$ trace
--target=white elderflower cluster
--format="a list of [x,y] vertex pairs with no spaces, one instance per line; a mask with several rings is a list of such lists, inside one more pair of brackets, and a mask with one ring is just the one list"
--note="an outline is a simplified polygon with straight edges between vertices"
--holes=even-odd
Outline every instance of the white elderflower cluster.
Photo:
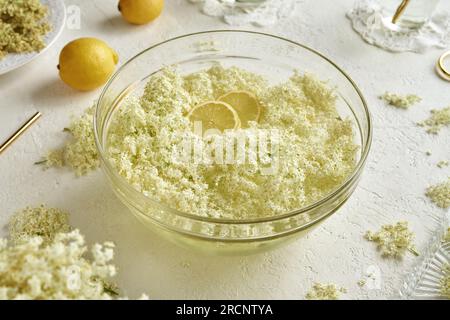
[[28,207],[18,212],[10,219],[9,226],[9,233],[11,241],[16,244],[20,242],[25,241],[29,238],[39,236],[45,245],[50,243],[58,233],[65,233],[71,230],[68,219],[68,214],[56,208],[48,208],[43,205],[39,207],[35,208]]
[[[218,64],[209,69],[184,76],[170,67],[150,78],[142,97],[127,100],[115,114],[108,131],[108,153],[111,163],[124,178],[139,191],[155,200],[166,204],[178,210],[203,216],[230,219],[240,219],[273,216],[304,207],[322,198],[341,184],[351,173],[355,166],[358,148],[355,143],[352,122],[339,117],[336,107],[336,92],[311,75],[295,74],[284,82],[270,87],[267,80],[257,74],[236,67],[224,68]],[[197,164],[192,161],[173,161],[173,153],[185,140],[208,144],[192,132],[191,124],[186,114],[198,104],[208,101],[212,101],[231,91],[247,91],[256,96],[263,109],[261,119],[253,124],[252,128],[241,130],[277,130],[280,134],[277,156],[279,165],[275,173],[267,175],[262,173],[266,166],[263,162],[223,164]]]
[[403,109],[407,109],[416,104],[422,101],[422,99],[418,96],[414,94],[402,95],[395,94],[393,93],[387,92],[382,95],[379,98],[384,101],[389,105],[398,108]]
[[[48,208],[42,205],[36,208],[27,207],[14,215],[9,222],[10,241],[0,238],[0,300],[22,299],[112,299],[118,297],[118,290],[111,278],[116,275],[116,269],[112,262],[114,254],[114,243],[94,244],[90,249],[86,245],[83,237],[78,230],[70,232],[71,228],[68,222],[68,214],[58,209]],[[140,299],[148,299],[147,295],[142,295]]]
[[73,121],[68,128],[65,128],[64,131],[69,133],[71,137],[70,141],[66,143],[66,145],[59,149],[54,150],[48,153],[44,161],[38,163],[44,163],[46,167],[57,167],[66,166],[72,169],[78,177],[86,174],[90,171],[98,168],[100,164],[99,157],[95,143],[93,123],[93,117],[95,109],[93,105],[85,111],[81,116]]
[[41,237],[34,237],[10,247],[6,239],[0,239],[0,299],[27,299],[41,300],[46,299],[112,299],[111,295],[104,291],[104,283],[108,283],[109,279],[116,274],[116,268],[110,263],[113,258],[113,244],[107,241],[104,245],[96,244],[90,249],[92,260],[85,259],[85,255],[88,250],[83,237],[82,237],[77,229],[69,233],[61,233],[56,235],[53,242],[45,246]]
[[449,166],[450,164],[450,162],[446,160],[441,160],[443,161],[439,161],[437,164],[437,167],[441,169],[442,169]]
[[418,123],[418,125],[422,127],[426,127],[426,131],[431,134],[438,134],[442,128],[450,126],[450,107],[446,107],[448,108],[440,109],[442,110],[435,109],[431,111],[431,116],[426,120],[422,122]]
[[45,36],[51,29],[51,25],[48,21],[48,7],[39,0],[0,0],[0,60],[8,54],[19,53],[27,53],[35,51],[41,51],[46,45],[45,40]]
[[437,206],[441,208],[446,209],[450,207],[450,176],[446,181],[436,185],[432,186],[427,189],[426,194]]
[[365,238],[369,241],[375,242],[377,245],[377,247],[383,257],[388,257],[399,258],[403,257],[406,251],[409,251],[416,255],[418,255],[417,251],[413,243],[414,238],[414,234],[409,230],[408,226],[408,222],[403,221],[397,223],[393,225],[386,225],[382,226],[380,231],[374,233],[374,232],[369,231],[365,234]]
[[339,288],[334,284],[326,284],[314,283],[313,287],[310,290],[306,295],[306,299],[311,300],[337,300],[340,298],[340,294],[342,293],[346,293],[346,289],[344,288]]

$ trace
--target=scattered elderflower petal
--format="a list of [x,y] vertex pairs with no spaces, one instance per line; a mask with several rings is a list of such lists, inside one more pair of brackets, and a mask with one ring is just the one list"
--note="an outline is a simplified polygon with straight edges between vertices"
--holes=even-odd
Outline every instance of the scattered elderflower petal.
[[426,127],[427,129],[426,131],[431,134],[438,134],[441,129],[447,126],[450,126],[450,107],[447,107],[447,108],[439,110],[435,110],[437,109],[431,111],[431,117],[426,120],[422,122],[418,123],[418,125],[422,127]]
[[407,250],[416,255],[419,255],[413,243],[414,238],[414,234],[409,230],[408,226],[408,222],[403,221],[393,225],[385,225],[381,227],[381,230],[375,233],[368,231],[365,235],[365,239],[369,241],[377,243],[377,247],[383,257],[390,257],[399,258],[403,256]]
[[422,101],[422,100],[419,96],[412,94],[404,95],[400,95],[388,92],[386,92],[386,93],[379,97],[381,99],[391,106],[393,106],[397,108],[406,109],[407,109],[413,105],[418,103]]
[[450,176],[447,181],[428,188],[426,192],[426,196],[428,196],[437,206],[441,208],[446,209],[450,207]]
[[9,226],[9,232],[11,241],[16,244],[20,242],[25,241],[30,238],[38,236],[41,237],[44,244],[50,244],[58,233],[70,232],[71,228],[68,219],[68,214],[58,209],[52,208],[48,208],[43,205],[39,207],[35,208],[28,207],[18,212],[10,219]]
[[57,167],[66,166],[71,168],[75,172],[78,177],[86,174],[90,171],[98,168],[100,164],[98,153],[95,143],[93,124],[94,105],[85,111],[79,118],[74,120],[68,128],[63,130],[71,135],[71,139],[65,146],[60,149],[54,150],[48,153],[45,160],[45,165],[47,168],[52,167]]
[[443,242],[450,242],[450,229],[449,227],[446,233],[443,238]]
[[438,168],[442,168],[441,169],[449,166],[449,161],[446,161],[444,160],[437,163],[437,165]]
[[344,288],[339,288],[334,284],[326,284],[314,283],[313,287],[310,290],[306,295],[306,299],[311,300],[337,300],[340,298],[340,294],[342,293],[346,293],[346,289]]

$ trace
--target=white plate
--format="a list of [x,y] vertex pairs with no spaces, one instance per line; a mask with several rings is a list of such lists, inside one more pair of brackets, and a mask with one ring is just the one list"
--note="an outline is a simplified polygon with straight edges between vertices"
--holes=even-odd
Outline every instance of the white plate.
[[43,53],[54,43],[61,33],[65,25],[66,15],[66,11],[65,6],[63,0],[41,0],[42,4],[48,6],[48,14],[47,18],[52,29],[44,38],[44,41],[46,45],[40,52],[36,52],[21,54],[8,54],[2,59],[0,59],[0,75],[8,72],[20,67],[33,60]]

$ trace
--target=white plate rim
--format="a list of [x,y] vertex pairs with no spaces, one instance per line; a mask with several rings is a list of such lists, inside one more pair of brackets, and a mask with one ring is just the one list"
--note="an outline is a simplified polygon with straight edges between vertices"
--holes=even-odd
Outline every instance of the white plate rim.
[[[63,31],[66,23],[66,8],[63,0],[42,0],[42,2],[48,6],[50,14],[53,12],[57,12],[61,13],[56,16],[60,18],[56,21],[52,21],[51,16],[49,19],[52,24],[52,28],[58,27],[53,30],[48,34],[47,34],[45,39],[46,45],[43,49],[38,52],[27,53],[23,54],[7,54],[4,58],[0,60],[0,75],[3,75],[7,73],[23,66],[34,60],[40,56],[48,50],[56,41],[59,37]],[[18,63],[13,63],[9,65],[7,60],[9,56],[23,56],[24,58],[19,60]],[[6,64],[2,68],[2,62]]]

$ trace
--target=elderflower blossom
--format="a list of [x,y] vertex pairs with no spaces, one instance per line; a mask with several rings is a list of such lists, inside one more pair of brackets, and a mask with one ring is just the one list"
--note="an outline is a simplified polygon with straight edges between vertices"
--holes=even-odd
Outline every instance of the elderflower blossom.
[[[142,96],[127,99],[114,115],[108,130],[108,157],[113,166],[134,188],[155,200],[184,212],[190,212],[200,216],[230,219],[241,219],[273,216],[301,208],[319,200],[342,183],[354,169],[358,147],[355,143],[352,121],[340,118],[336,108],[336,92],[311,75],[296,73],[284,82],[271,87],[267,80],[257,74],[236,67],[224,68],[218,64],[208,69],[182,76],[176,69],[167,68],[150,78]],[[200,144],[208,144],[192,132],[191,124],[186,114],[198,104],[215,99],[231,91],[248,91],[257,98],[264,110],[262,118],[249,129],[240,129],[250,135],[253,129],[269,130],[276,129],[279,133],[279,166],[274,174],[265,175],[261,173],[265,165],[262,161],[252,163],[212,164],[199,164],[189,159],[177,162],[172,161],[173,151],[187,138]]]
[[443,161],[439,161],[437,164],[437,167],[441,169],[442,169],[449,166],[450,164],[450,162],[446,160],[441,160]]
[[306,299],[311,300],[337,300],[340,298],[340,294],[342,293],[346,293],[346,289],[344,288],[339,288],[334,284],[326,284],[314,283],[313,287],[309,291],[306,296]]
[[35,208],[28,207],[18,212],[10,219],[9,226],[9,230],[10,238],[13,243],[18,243],[32,237],[38,236],[42,238],[43,244],[49,244],[58,233],[62,233],[69,232],[71,228],[68,221],[68,214],[58,209],[52,208],[48,208],[43,205],[39,207]]
[[409,94],[404,96],[388,92],[379,97],[381,99],[391,106],[402,109],[407,109],[411,107],[413,105],[422,101],[422,99],[418,96],[413,94]]
[[450,176],[446,181],[430,187],[427,189],[426,194],[437,206],[441,208],[446,209],[450,207]]
[[85,258],[88,248],[78,230],[67,233],[61,233],[56,235],[53,242],[45,246],[41,237],[30,238],[14,246],[8,246],[8,240],[0,239],[0,300],[16,299],[25,300],[31,299],[35,300],[50,299],[112,299],[111,295],[105,292],[104,286],[116,273],[116,267],[110,263],[113,258],[113,244],[109,242],[94,245],[90,250],[92,261]]
[[450,126],[450,107],[446,107],[448,108],[440,109],[442,110],[435,109],[431,111],[431,116],[426,120],[422,122],[418,123],[418,125],[422,127],[426,127],[427,129],[426,131],[431,134],[438,134],[442,128],[447,127],[445,126]]
[[10,53],[24,53],[42,50],[45,46],[44,37],[51,29],[48,19],[48,7],[42,4],[40,0],[0,0],[0,59]]
[[417,251],[413,243],[414,238],[414,234],[408,229],[408,222],[403,221],[393,225],[386,225],[382,226],[380,231],[374,233],[374,232],[369,231],[365,234],[365,238],[369,241],[375,242],[377,245],[377,247],[383,257],[390,257],[399,258],[403,256],[406,251],[409,251],[416,255],[418,255]]
[[46,167],[57,167],[66,166],[72,169],[77,176],[85,175],[89,172],[98,168],[100,164],[99,157],[95,143],[93,124],[93,115],[95,110],[94,105],[86,110],[80,117],[72,121],[69,127],[64,130],[70,134],[71,138],[62,148],[50,151],[43,162]]

